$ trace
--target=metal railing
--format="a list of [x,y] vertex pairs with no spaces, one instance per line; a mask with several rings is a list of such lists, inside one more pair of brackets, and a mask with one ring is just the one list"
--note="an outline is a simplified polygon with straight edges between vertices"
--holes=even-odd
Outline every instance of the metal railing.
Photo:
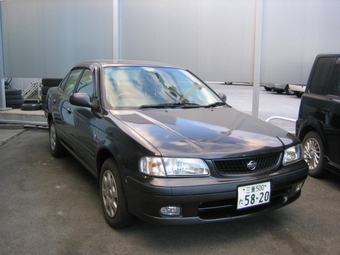
[[274,119],[286,120],[292,122],[296,122],[296,120],[294,119],[284,117],[278,116],[274,116],[270,117],[264,121],[268,122]]

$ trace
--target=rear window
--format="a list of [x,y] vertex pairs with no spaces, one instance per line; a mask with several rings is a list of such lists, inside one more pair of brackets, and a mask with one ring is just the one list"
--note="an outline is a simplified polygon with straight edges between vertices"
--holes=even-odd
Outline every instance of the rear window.
[[325,88],[327,84],[330,72],[331,72],[333,63],[334,63],[335,58],[331,58],[319,58],[316,64],[310,84],[309,88],[309,92],[312,93],[318,94],[322,94],[322,95],[326,93]]
[[328,90],[328,94],[339,96],[340,96],[340,64],[336,65],[333,76],[331,80],[330,85]]

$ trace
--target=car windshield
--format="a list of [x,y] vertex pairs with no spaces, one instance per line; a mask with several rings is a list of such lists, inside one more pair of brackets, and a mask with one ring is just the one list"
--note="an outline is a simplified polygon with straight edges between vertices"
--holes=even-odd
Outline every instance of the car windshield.
[[103,97],[105,106],[109,109],[126,108],[144,108],[193,107],[203,107],[224,105],[224,102],[209,88],[197,78],[189,72],[182,69],[158,67],[105,67],[103,73],[104,78],[103,87]]

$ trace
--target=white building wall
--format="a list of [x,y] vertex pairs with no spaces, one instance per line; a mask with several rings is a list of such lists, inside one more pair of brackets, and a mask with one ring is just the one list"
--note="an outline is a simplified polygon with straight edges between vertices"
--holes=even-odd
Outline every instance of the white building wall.
[[122,0],[121,5],[121,57],[128,59],[152,60],[171,63],[186,67],[196,73],[204,79],[236,81],[251,80],[252,74],[255,10],[255,0],[188,0],[184,1],[176,0],[132,0],[126,1]]
[[306,83],[313,62],[316,55],[320,53],[331,52],[340,52],[340,34],[338,30],[340,22],[340,1],[334,0],[265,0],[264,9],[262,60],[262,64],[261,81],[266,82],[291,83]]
[[113,5],[112,0],[102,0],[98,1],[88,0],[6,0],[1,2],[4,52],[5,75],[14,77],[31,78],[41,77],[42,78],[62,78],[69,70],[72,67],[79,62],[91,59],[106,58],[112,58],[113,54],[113,39],[112,35],[113,27]]
[[[176,0],[121,0],[121,57],[129,59],[137,59],[162,61],[180,65],[188,68],[206,80],[231,81],[252,81],[253,75],[255,16],[256,0],[188,0],[184,1]],[[340,51],[340,33],[337,33],[337,28],[340,23],[340,1],[336,0],[264,0],[263,21],[262,57],[261,82],[294,83],[306,83],[313,60],[318,53]]]
[[[98,1],[84,0],[5,0],[0,3],[2,7],[2,18],[4,50],[5,75],[24,78],[31,77],[51,78],[62,77],[70,67],[80,61],[95,58],[111,58],[113,54],[113,42],[114,32],[113,20],[115,1],[119,3],[120,38],[118,51],[121,58],[159,61],[180,65],[193,71],[205,80],[226,81],[240,81],[251,82],[253,78],[253,68],[255,21],[256,0],[102,0]],[[340,35],[337,30],[340,19],[340,0],[263,0],[263,25],[261,82],[298,83],[305,83],[315,55],[322,52],[339,51]]]

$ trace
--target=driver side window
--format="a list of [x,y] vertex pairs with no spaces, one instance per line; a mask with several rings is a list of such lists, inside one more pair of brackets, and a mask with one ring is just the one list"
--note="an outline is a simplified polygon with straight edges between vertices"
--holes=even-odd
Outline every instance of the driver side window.
[[94,96],[94,85],[92,71],[88,69],[86,69],[83,74],[81,78],[78,86],[75,92],[85,93],[88,94],[91,100],[91,102]]
[[84,69],[75,69],[77,70],[72,70],[69,75],[66,81],[64,83],[64,80],[61,88],[66,94],[71,95],[73,92],[75,86],[83,70]]

